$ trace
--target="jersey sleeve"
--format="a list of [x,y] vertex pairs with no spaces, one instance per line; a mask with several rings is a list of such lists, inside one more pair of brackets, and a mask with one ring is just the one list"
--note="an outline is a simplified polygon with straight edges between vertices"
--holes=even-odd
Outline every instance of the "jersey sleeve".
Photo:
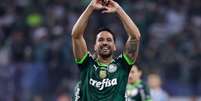
[[79,69],[82,71],[82,70],[87,68],[88,67],[87,64],[91,63],[89,62],[94,60],[93,59],[89,52],[86,52],[83,57],[79,59],[75,59],[75,63],[77,64]]
[[135,61],[130,58],[127,54],[123,53],[122,56],[123,54],[123,59],[125,60],[127,64],[132,66],[133,64],[134,66]]
[[145,100],[143,101],[152,101],[149,88],[144,82],[143,84],[143,90],[141,90],[141,93],[140,91],[142,98],[143,99]]
[[121,66],[129,72],[131,68],[134,64],[134,61],[133,61],[126,55],[122,53],[117,59],[117,61],[118,61],[123,65]]

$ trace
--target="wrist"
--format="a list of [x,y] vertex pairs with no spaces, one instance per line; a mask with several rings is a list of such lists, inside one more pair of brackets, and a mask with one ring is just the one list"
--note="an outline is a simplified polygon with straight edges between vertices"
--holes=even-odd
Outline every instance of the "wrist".
[[91,10],[92,11],[96,10],[94,9],[96,8],[92,5],[88,5],[87,9]]
[[119,14],[121,13],[122,9],[119,5],[116,7],[116,13]]

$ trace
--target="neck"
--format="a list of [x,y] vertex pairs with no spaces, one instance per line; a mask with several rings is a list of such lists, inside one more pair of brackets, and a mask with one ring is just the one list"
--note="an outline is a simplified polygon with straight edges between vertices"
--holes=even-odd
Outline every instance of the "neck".
[[138,80],[130,81],[128,82],[131,84],[135,84],[140,82],[141,80],[139,78]]
[[133,84],[137,84],[142,81],[139,79],[135,81],[134,80]]
[[97,59],[99,63],[104,64],[110,64],[113,60],[112,56],[108,57],[109,58],[104,58],[100,56],[98,56]]

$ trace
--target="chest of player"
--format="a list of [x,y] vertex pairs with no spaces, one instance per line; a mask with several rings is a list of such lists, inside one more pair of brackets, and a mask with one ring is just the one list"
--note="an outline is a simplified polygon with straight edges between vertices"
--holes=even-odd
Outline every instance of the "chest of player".
[[123,68],[122,65],[116,62],[112,62],[111,64],[107,65],[101,65],[97,63],[93,63],[89,64],[89,67],[86,73],[86,78],[85,78],[87,83],[88,83],[90,87],[94,88],[100,91],[104,89],[109,89],[121,84],[122,80],[124,82],[126,82],[126,78],[127,76],[125,72],[122,68]]

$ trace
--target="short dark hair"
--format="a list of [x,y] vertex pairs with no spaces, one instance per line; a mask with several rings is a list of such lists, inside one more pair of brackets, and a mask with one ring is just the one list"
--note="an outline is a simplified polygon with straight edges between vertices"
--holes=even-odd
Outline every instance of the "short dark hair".
[[99,27],[97,31],[96,32],[98,36],[98,32],[99,33],[103,31],[106,31],[112,34],[114,41],[115,43],[116,40],[114,32],[110,29],[106,27],[101,27],[100,29]]
[[134,68],[137,68],[138,71],[143,71],[142,68],[137,65],[132,65],[136,67]]

